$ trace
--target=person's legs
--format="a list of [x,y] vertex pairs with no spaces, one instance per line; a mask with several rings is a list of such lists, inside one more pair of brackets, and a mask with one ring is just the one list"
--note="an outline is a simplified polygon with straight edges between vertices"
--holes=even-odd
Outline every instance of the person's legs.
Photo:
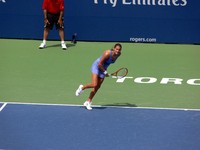
[[76,96],[79,96],[84,90],[89,88],[93,88],[91,92],[90,93],[89,97],[88,98],[84,103],[83,105],[89,110],[91,110],[92,109],[91,104],[93,98],[101,86],[102,82],[103,84],[104,78],[99,78],[97,74],[92,74],[92,79],[91,83],[89,83],[83,86],[84,85],[80,85],[78,89],[76,91]]
[[96,77],[97,76],[92,76],[92,84],[89,84],[85,86],[84,85],[82,89],[84,89],[84,87],[89,87],[93,88],[91,92],[90,93],[89,97],[87,101],[91,103],[93,98],[101,86],[102,82],[103,84],[104,78],[99,78],[98,76]]
[[59,34],[61,41],[64,41],[64,29],[62,28],[59,29]]
[[97,74],[92,74],[91,81],[91,83],[89,83],[83,86],[82,89],[83,90],[87,89],[88,88],[95,88],[98,84],[98,78],[99,78]]
[[44,29],[43,38],[43,42],[40,44],[39,48],[41,49],[46,47],[46,43],[50,30],[52,30],[54,25],[56,25],[56,29],[58,30],[61,41],[61,45],[62,49],[67,49],[67,48],[64,41],[64,23],[61,27],[58,23],[59,15],[52,14],[48,13],[47,16],[48,23],[45,24]]
[[67,49],[67,47],[64,40],[64,29],[62,28],[59,29],[59,34],[61,41],[61,45],[62,49]]
[[84,85],[80,85],[78,89],[76,91],[75,95],[78,96],[86,89],[89,88],[93,88],[97,86],[98,82],[98,75],[96,74],[92,74],[92,79],[91,83],[89,83],[83,86]]
[[50,30],[52,30],[54,25],[53,19],[53,15],[48,13],[47,16],[47,23],[45,20],[44,25],[43,40],[44,41],[40,44],[39,48],[42,49],[46,47],[46,43]]
[[43,36],[43,40],[39,47],[41,49],[42,49],[46,47],[46,41],[48,37],[50,29],[48,28],[44,28]]
[[48,28],[44,28],[43,40],[45,40],[46,41],[48,37],[50,29]]
[[95,95],[101,86],[102,82],[103,84],[104,78],[99,78],[97,75],[93,74],[92,77],[92,83],[86,85],[82,87],[82,89],[91,88],[93,88],[91,92],[90,93],[89,97],[88,98],[84,103],[83,105],[89,110],[92,110],[91,103],[92,105],[92,100]]
[[[59,24],[58,22],[59,18],[59,15],[58,15],[54,17],[55,20],[54,21],[56,25],[56,30],[57,28],[60,38],[61,42],[61,46],[63,50],[67,49],[67,47],[64,40],[64,23],[63,24]],[[64,22],[63,17],[62,20]]]

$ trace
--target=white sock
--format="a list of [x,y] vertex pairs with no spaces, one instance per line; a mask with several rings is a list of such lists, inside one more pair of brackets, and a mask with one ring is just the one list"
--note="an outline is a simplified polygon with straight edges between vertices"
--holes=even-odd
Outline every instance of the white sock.
[[46,40],[43,40],[43,43],[46,44]]
[[61,41],[61,44],[65,44],[65,42],[63,41]]

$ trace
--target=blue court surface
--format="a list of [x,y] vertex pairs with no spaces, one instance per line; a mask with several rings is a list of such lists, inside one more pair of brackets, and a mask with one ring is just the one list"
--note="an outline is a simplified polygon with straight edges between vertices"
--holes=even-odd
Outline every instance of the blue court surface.
[[163,109],[143,108],[104,107],[95,107],[91,112],[80,106],[55,105],[33,104],[0,103],[0,150],[200,150],[200,110]]

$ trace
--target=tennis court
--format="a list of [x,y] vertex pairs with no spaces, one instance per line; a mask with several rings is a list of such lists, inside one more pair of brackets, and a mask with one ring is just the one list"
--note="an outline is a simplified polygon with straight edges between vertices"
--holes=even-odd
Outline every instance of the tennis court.
[[175,150],[186,150],[190,149],[194,150],[198,150],[200,146],[199,142],[200,138],[199,121],[200,114],[199,110],[182,110],[135,108],[109,107],[94,107],[92,112],[80,106],[32,104],[7,104],[3,111],[0,112],[1,122],[0,126],[1,132],[0,148],[5,150],[10,149],[23,150],[27,149],[31,150],[56,149],[62,150],[67,149],[75,149],[79,150],[86,149],[90,150],[115,149],[122,150],[126,149],[151,150],[159,149],[166,150],[170,149]]
[[34,149],[127,149],[147,150],[164,149],[184,150],[188,149],[197,150],[200,148],[200,129],[199,125],[200,121],[200,73],[198,65],[200,64],[200,45],[168,44],[123,43],[122,55],[116,63],[110,67],[108,71],[112,72],[121,67],[126,67],[130,70],[126,79],[120,81],[114,78],[107,78],[100,90],[93,100],[96,109],[88,111],[81,106],[89,94],[89,90],[84,92],[80,97],[75,97],[75,91],[80,83],[84,84],[90,81],[90,68],[93,61],[102,54],[103,51],[112,47],[116,43],[110,42],[79,42],[75,45],[67,42],[68,50],[63,50],[60,48],[59,41],[49,41],[47,49],[39,50],[38,48],[40,41],[36,40],[26,40],[0,39],[0,120],[0,133],[2,138],[0,140],[0,149],[7,150],[13,149],[17,150]]

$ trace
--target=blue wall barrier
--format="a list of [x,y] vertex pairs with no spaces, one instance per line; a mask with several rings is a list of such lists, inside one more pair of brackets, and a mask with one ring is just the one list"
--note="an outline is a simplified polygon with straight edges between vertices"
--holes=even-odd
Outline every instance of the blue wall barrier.
[[[193,43],[200,44],[200,9],[198,8],[200,5],[200,1],[196,0],[65,0],[65,39],[70,40],[73,33],[78,33],[78,40],[95,41],[107,41],[142,42],[173,43]],[[0,0],[0,16],[1,20],[0,27],[0,38],[19,38],[38,39],[42,39],[43,33],[43,19],[42,4],[43,0]],[[60,39],[56,30],[52,30],[49,36],[49,39],[57,40]]]

